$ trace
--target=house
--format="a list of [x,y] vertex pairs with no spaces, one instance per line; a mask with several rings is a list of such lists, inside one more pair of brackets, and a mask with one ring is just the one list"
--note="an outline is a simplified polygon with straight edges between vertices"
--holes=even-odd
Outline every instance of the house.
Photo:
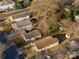
[[71,46],[72,50],[75,51],[79,50],[77,43],[73,40],[74,41],[71,41],[70,45],[71,43]]
[[29,30],[33,29],[33,25],[32,27],[33,24],[29,15],[28,16],[26,12],[22,12],[24,13],[19,13],[15,15],[9,17],[10,21],[13,23],[12,26],[14,29],[19,30]]
[[[6,32],[13,29],[12,26],[4,21],[2,21],[0,22],[0,31],[3,31]],[[10,33],[8,32],[8,33]]]
[[41,39],[33,43],[33,47],[37,52],[41,52],[42,50],[46,50],[56,46],[60,43],[59,42],[57,39],[50,36],[47,37],[43,39]]
[[28,52],[29,49],[31,48],[29,44],[29,47],[28,45],[24,45],[26,46],[23,46],[19,48],[15,49],[19,52],[17,53],[20,54]]
[[24,33],[20,35],[24,38],[24,39],[26,42],[29,41],[31,41],[41,38],[41,32],[38,30],[34,30],[26,34]]
[[12,27],[17,30],[29,30],[33,29],[32,22],[31,23],[30,19],[24,19],[24,20],[16,22],[12,24]]
[[1,1],[0,4],[0,11],[6,11],[12,9],[14,9],[15,5],[15,2],[11,1]]
[[70,42],[68,41],[64,43],[64,47],[65,47],[70,50],[74,51],[72,52],[77,52],[79,49],[79,47],[77,46],[79,46],[77,41],[75,40],[74,40]]
[[30,16],[26,14],[28,13],[26,12],[22,12],[17,14],[16,14],[9,17],[9,18],[11,21],[12,22],[20,21],[26,19],[30,19]]

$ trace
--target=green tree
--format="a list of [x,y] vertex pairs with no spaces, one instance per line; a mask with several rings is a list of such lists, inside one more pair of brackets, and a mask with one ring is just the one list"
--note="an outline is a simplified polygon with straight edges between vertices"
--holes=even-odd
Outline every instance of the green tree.
[[16,45],[17,47],[21,47],[27,44],[23,39],[17,37],[17,39],[16,37],[13,41]]
[[49,24],[50,33],[55,34],[59,33],[60,29],[59,30],[59,25],[60,24],[56,23],[52,22],[54,23]]
[[73,7],[65,8],[63,12],[64,17],[63,18],[69,19],[73,21],[74,20],[74,16],[78,14],[79,14],[79,7],[77,7],[71,6]]

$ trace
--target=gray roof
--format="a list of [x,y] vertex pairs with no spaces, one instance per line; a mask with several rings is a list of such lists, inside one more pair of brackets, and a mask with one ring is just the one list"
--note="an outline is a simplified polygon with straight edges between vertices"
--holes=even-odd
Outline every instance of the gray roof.
[[5,1],[3,2],[4,1],[0,2],[0,6],[12,4],[12,3],[15,4],[15,2],[11,1]]
[[25,12],[21,13],[19,13],[17,14],[12,16],[13,19],[22,18],[27,16],[27,13]]
[[28,39],[34,37],[41,35],[41,32],[38,30],[34,30],[30,32],[26,35],[25,34],[26,39]]
[[15,5],[15,2],[11,1],[6,1],[4,2],[0,2],[0,11],[6,11],[8,9],[13,9]]
[[30,19],[25,19],[27,20],[23,20],[15,23],[18,28],[24,27],[31,24],[32,26],[32,21],[31,23]]

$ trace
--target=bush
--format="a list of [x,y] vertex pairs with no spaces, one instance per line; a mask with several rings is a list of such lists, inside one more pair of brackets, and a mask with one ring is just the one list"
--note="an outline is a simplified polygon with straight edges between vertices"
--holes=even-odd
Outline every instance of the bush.
[[[65,8],[63,11],[63,16],[64,14],[63,18],[69,19],[73,21],[75,15],[79,14],[79,7],[77,7],[71,6],[73,7]],[[62,15],[61,14],[61,16],[62,16]]]
[[50,29],[51,32],[54,33],[59,31],[59,24],[57,23],[53,23],[49,25]]
[[15,38],[13,41],[16,45],[17,47],[21,47],[27,44],[24,40],[19,38]]

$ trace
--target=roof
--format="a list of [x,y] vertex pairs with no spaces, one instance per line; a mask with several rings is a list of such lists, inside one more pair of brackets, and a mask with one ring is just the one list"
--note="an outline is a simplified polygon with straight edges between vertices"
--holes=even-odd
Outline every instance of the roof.
[[[29,9],[28,7],[27,9],[19,10],[16,11],[11,13],[5,14],[1,14],[0,16],[0,20],[3,20],[9,17],[10,16],[14,17],[14,15],[17,16],[15,15],[20,15],[21,13],[25,13],[28,14],[29,12],[28,13]],[[23,15],[21,15],[21,16],[22,16]]]
[[10,17],[12,17],[14,19],[20,18],[27,17],[27,13],[25,12],[21,13],[19,13]]
[[11,1],[6,1],[8,2],[4,1],[6,2],[0,2],[0,11],[3,11],[7,9],[13,9],[14,5],[15,7],[15,2]]
[[58,42],[58,40],[57,39],[50,36],[47,37],[43,39],[41,39],[37,41],[34,43],[37,48],[40,49],[41,49],[48,46]]
[[30,32],[24,37],[28,38],[26,39],[34,37],[41,35],[41,32],[38,30],[34,30]]
[[0,26],[4,26],[8,25],[6,22],[2,21],[0,22]]
[[25,19],[27,20],[23,20],[15,23],[14,24],[17,28],[21,28],[31,24],[32,26],[32,21],[31,23],[30,19]]
[[12,1],[1,1],[0,4],[0,6],[12,4],[16,3]]

